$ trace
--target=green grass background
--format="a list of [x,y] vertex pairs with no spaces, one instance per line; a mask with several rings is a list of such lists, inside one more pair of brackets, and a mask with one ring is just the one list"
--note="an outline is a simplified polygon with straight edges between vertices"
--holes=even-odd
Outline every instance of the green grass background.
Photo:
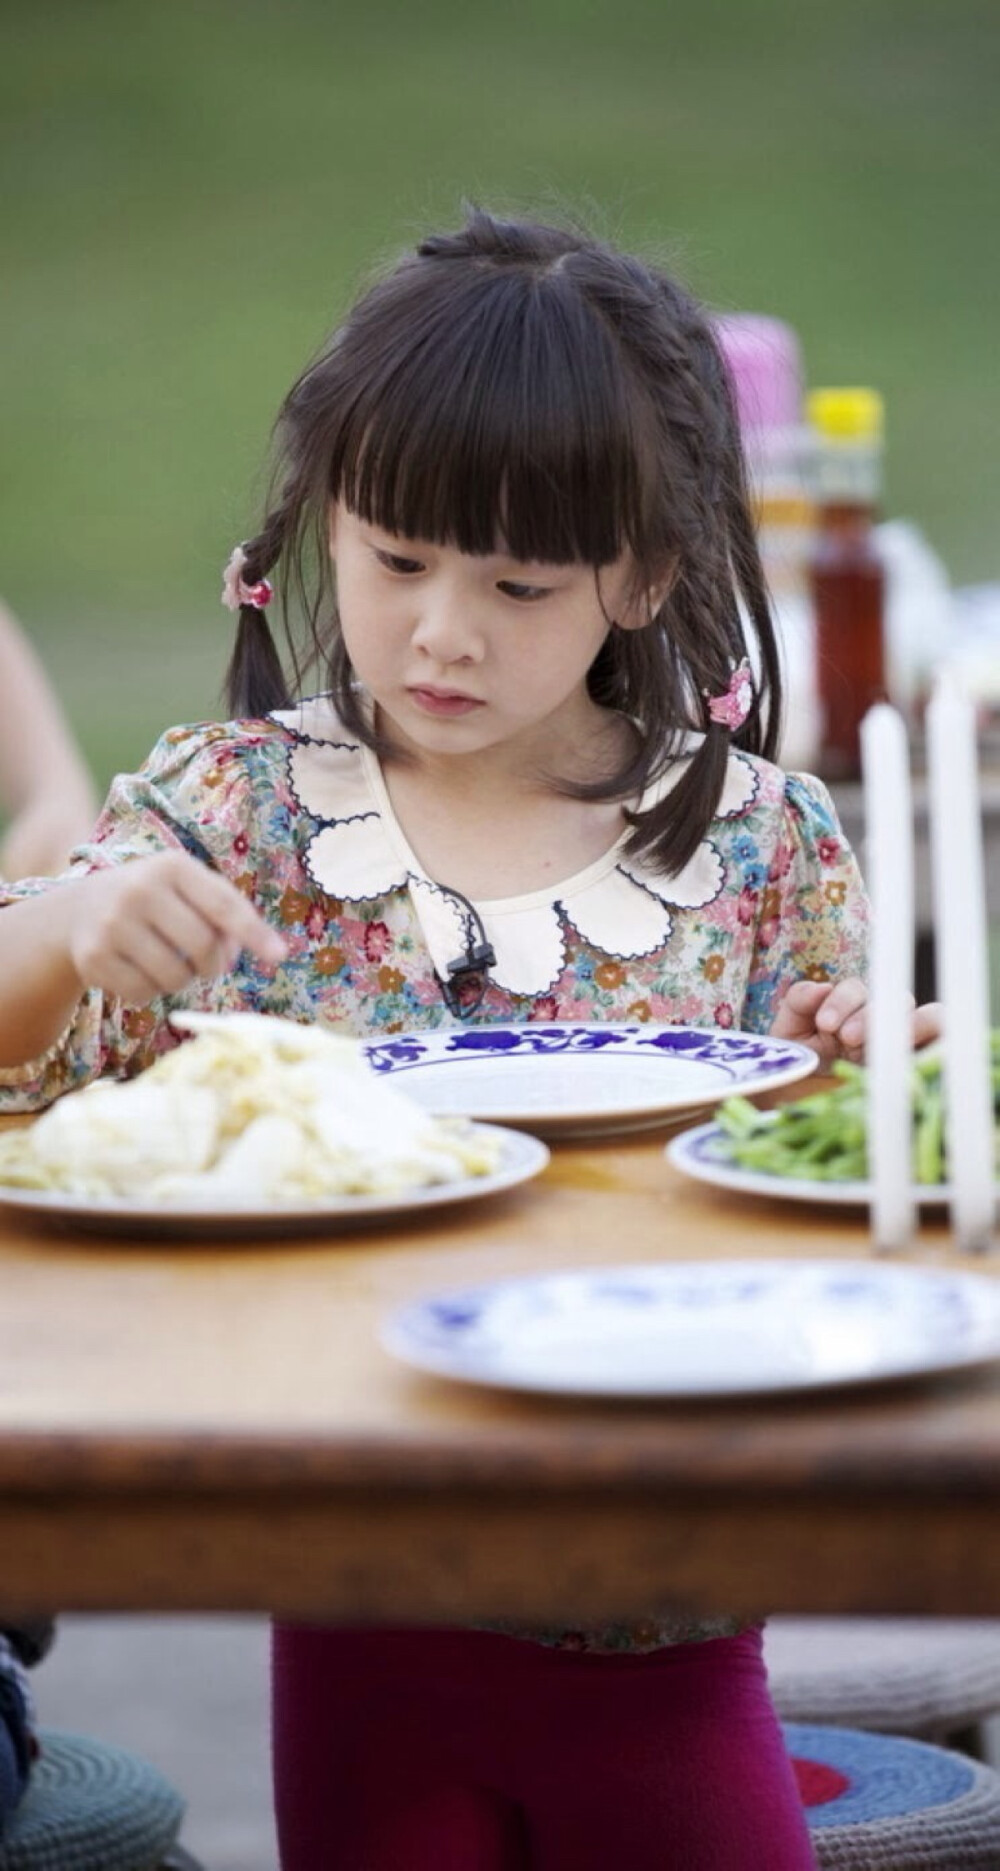
[[799,330],[810,382],[873,382],[886,394],[889,438],[886,509],[918,520],[959,583],[1000,576],[997,493],[1000,112],[997,108],[1000,9],[995,0],[525,0],[468,6],[453,0],[169,0],[4,0],[0,7],[0,267],[0,587],[35,634],[100,780],[139,760],[162,725],[215,712],[230,619],[218,604],[219,569],[233,542],[254,525],[269,426],[281,394],[372,269],[431,226],[455,222],[464,196],[504,207],[583,213],[603,232],[669,261],[713,306],[774,311]]

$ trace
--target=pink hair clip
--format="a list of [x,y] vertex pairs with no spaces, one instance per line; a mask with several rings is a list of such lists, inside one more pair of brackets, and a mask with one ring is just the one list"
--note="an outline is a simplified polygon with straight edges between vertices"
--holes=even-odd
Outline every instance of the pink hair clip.
[[722,695],[708,698],[708,711],[711,722],[735,731],[741,727],[750,713],[754,697],[749,659],[745,657],[734,668],[726,691]]
[[221,600],[224,606],[235,613],[244,605],[263,610],[273,600],[273,587],[265,577],[251,586],[241,577],[247,558],[244,546],[235,547],[223,572],[223,585]]

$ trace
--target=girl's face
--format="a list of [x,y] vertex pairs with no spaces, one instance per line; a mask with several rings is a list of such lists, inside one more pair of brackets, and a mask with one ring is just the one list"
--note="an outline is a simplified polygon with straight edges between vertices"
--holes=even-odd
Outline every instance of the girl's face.
[[608,634],[610,618],[622,624],[645,621],[632,617],[634,577],[629,555],[596,573],[590,565],[525,564],[499,554],[482,557],[466,554],[453,547],[398,537],[362,520],[338,502],[331,512],[330,542],[343,638],[355,673],[391,725],[413,752],[429,756],[474,754],[503,747],[545,765],[551,761],[554,743],[594,727],[595,710],[586,689],[586,674]]

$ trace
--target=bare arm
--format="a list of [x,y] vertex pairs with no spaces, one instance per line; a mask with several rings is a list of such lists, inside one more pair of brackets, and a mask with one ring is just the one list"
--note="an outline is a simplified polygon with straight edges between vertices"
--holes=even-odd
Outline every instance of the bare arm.
[[276,966],[285,954],[285,944],[229,880],[184,852],[172,851],[56,883],[50,890],[0,909],[0,1067],[21,1066],[39,1057],[61,1036],[86,988],[97,987],[131,1005],[142,1006],[161,995],[179,991],[193,979],[218,977],[230,971],[244,948],[266,965]]
[[0,603],[0,812],[10,820],[0,847],[0,876],[48,875],[61,869],[72,847],[86,835],[95,820],[97,803],[93,785],[41,663],[12,614]]

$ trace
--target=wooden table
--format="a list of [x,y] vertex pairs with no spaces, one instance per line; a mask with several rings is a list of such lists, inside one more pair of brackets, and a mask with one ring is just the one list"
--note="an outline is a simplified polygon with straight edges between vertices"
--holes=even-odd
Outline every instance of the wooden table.
[[[644,1611],[662,1602],[702,1610],[1000,1613],[1000,1375],[995,1371],[913,1385],[771,1402],[611,1404],[497,1395],[412,1374],[378,1349],[375,1323],[386,1308],[435,1288],[524,1271],[612,1261],[764,1254],[866,1256],[865,1217],[730,1197],[683,1180],[665,1165],[660,1133],[640,1140],[559,1147],[545,1177],[516,1191],[405,1226],[273,1244],[180,1246],[52,1233],[8,1217],[0,1225],[0,1595],[7,1609],[263,1609],[335,1619],[465,1619],[497,1614],[547,1618]],[[943,1246],[942,1232],[924,1231],[924,1247]]]

